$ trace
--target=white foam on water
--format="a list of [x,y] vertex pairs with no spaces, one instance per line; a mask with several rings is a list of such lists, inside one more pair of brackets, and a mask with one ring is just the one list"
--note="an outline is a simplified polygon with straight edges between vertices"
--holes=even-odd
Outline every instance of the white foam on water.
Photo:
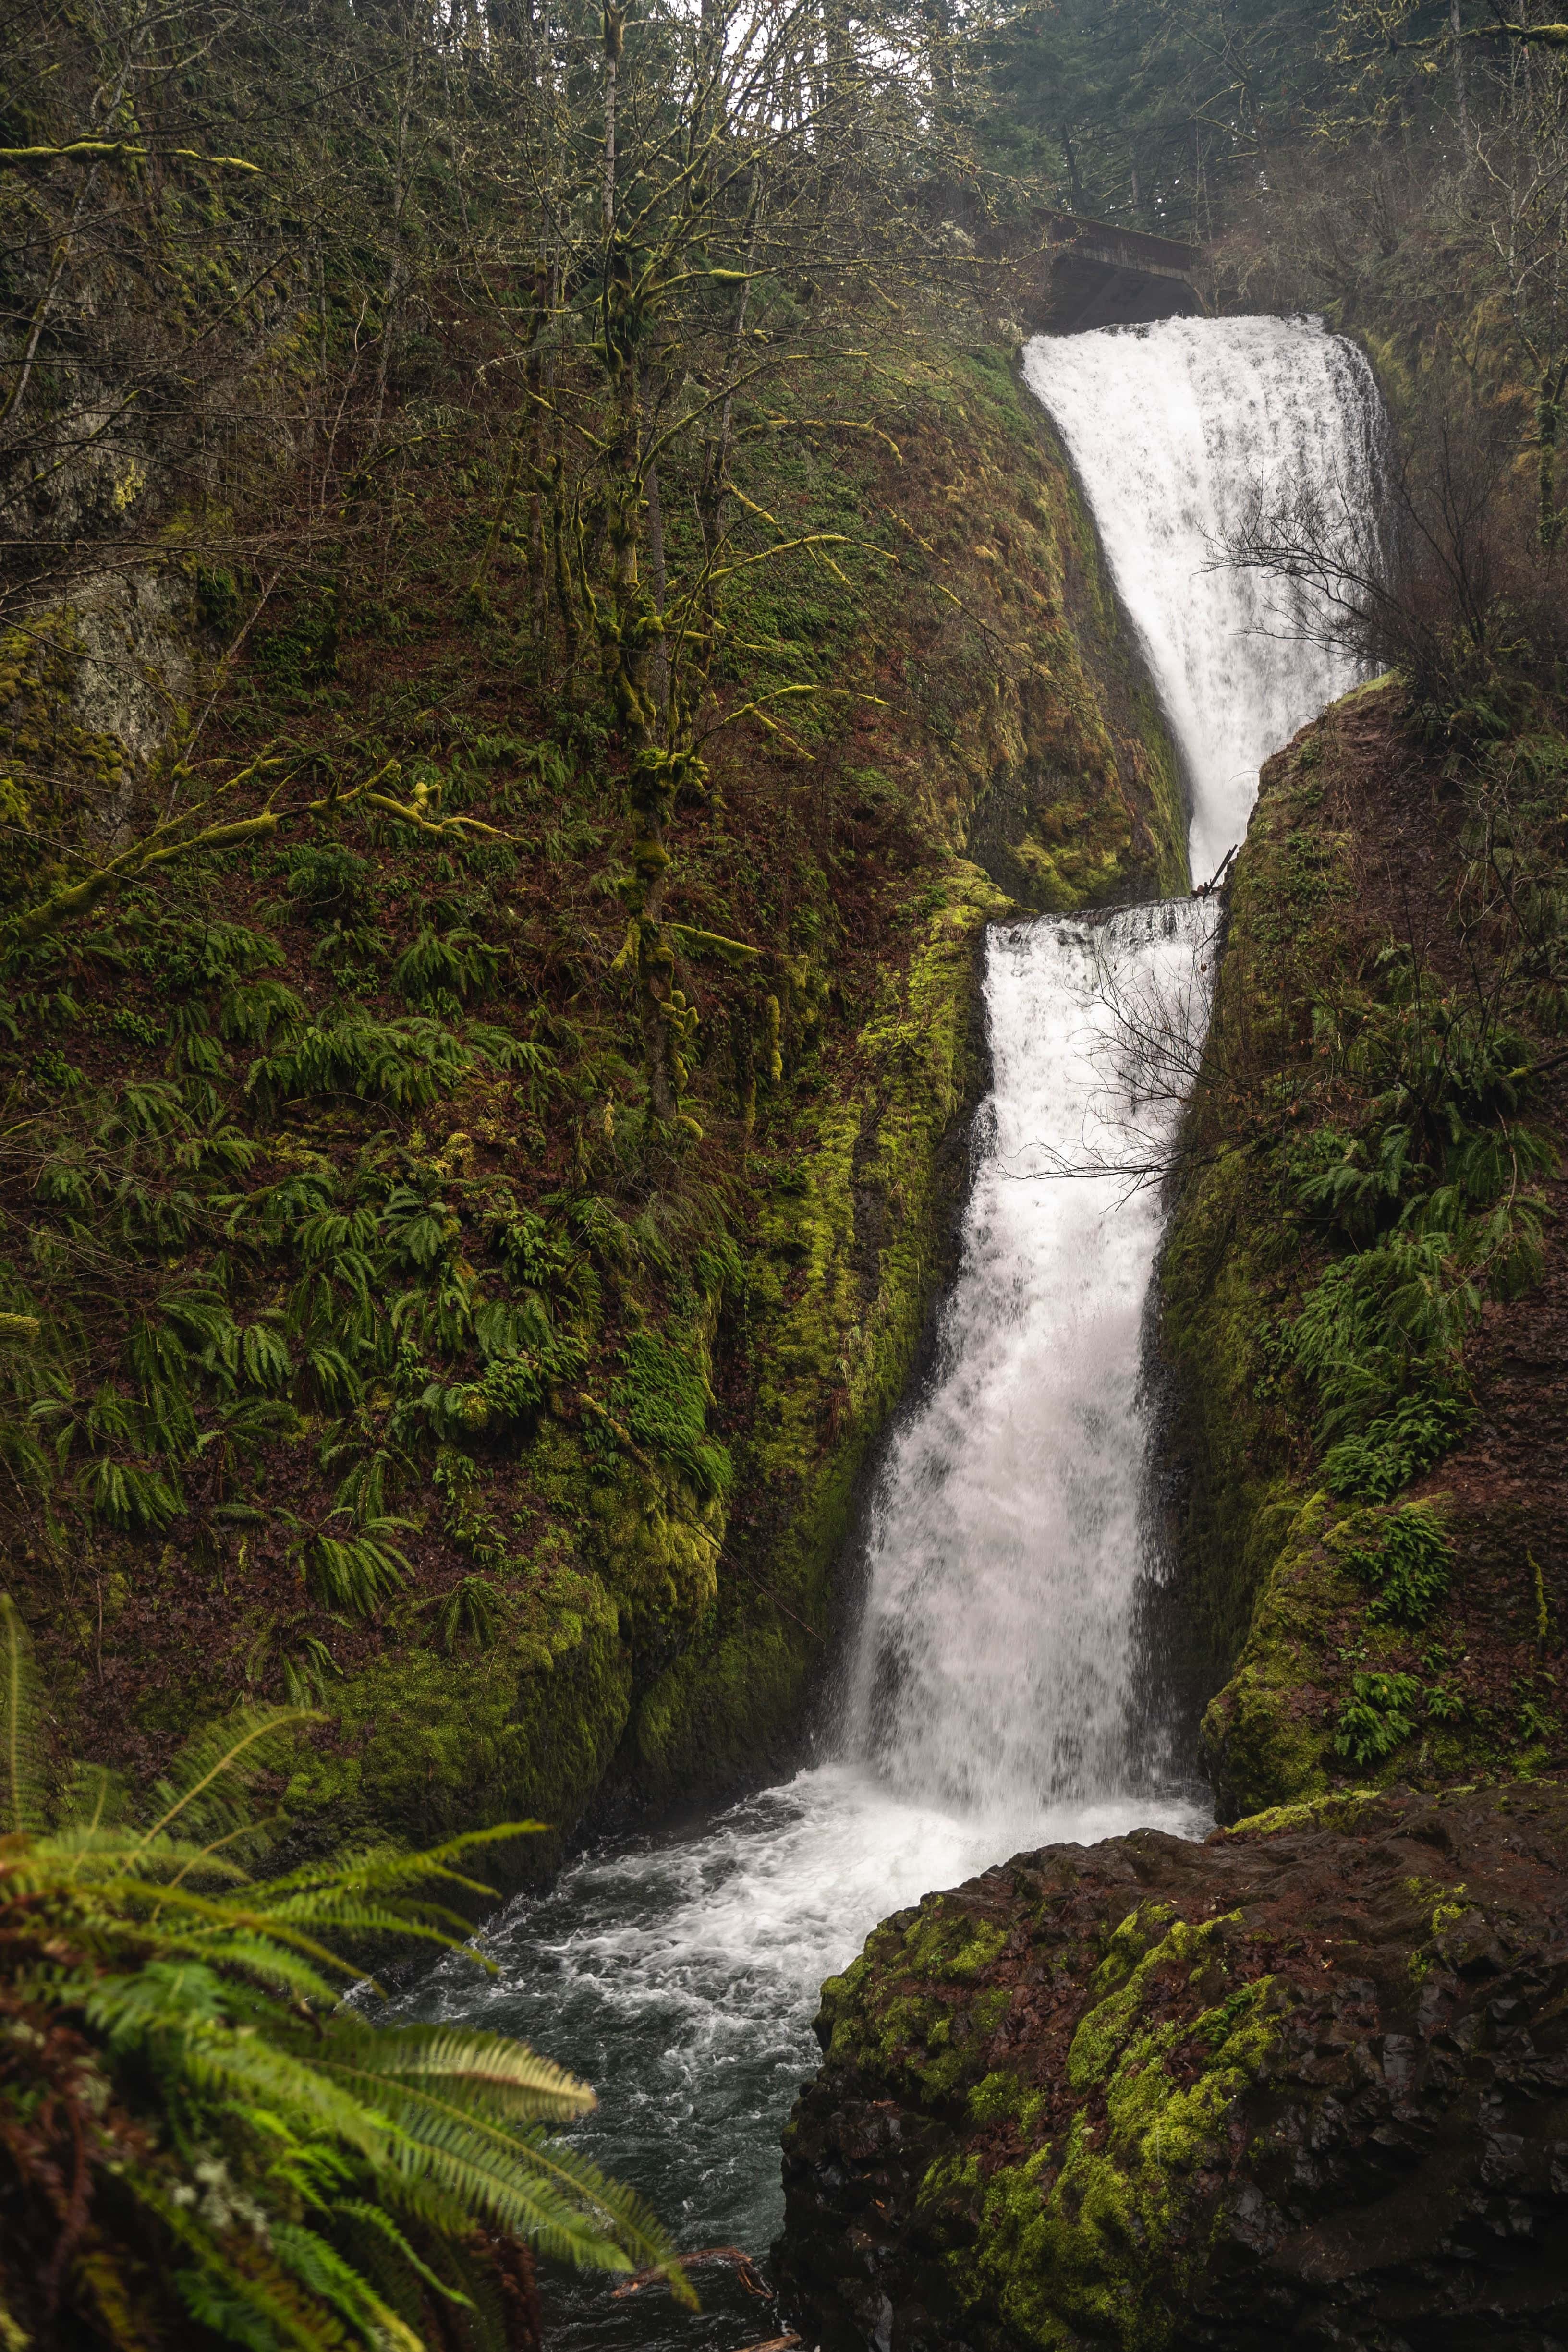
[[[680,2244],[729,2241],[764,2252],[779,2221],[778,2133],[799,2083],[817,2061],[810,2028],[824,1979],[844,1968],[878,1922],[931,1890],[952,1886],[1026,1845],[1067,1841],[1086,1844],[1150,1824],[1180,1835],[1202,1834],[1208,1818],[1196,1802],[1125,1799],[963,1814],[902,1797],[866,1765],[842,1761],[814,1768],[732,1808],[696,1833],[653,1840],[574,1862],[549,1893],[514,1906],[490,1940],[498,1973],[482,1980],[468,1962],[447,1960],[417,1996],[421,2013],[472,2019],[534,2042],[595,2082],[602,2103],[586,2137],[594,2157],[642,2188]],[[569,2296],[558,2326],[563,2345],[618,2343],[600,2289]]]

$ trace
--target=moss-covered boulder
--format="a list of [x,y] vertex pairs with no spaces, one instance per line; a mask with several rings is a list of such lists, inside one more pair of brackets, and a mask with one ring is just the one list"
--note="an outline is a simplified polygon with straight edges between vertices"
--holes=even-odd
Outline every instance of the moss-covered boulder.
[[778,2262],[805,2340],[899,2352],[942,2345],[1006,2352],[1270,2352],[1279,2341],[1387,2352],[1504,2345],[1542,2352],[1568,2330],[1568,1786],[1546,1782],[1426,1798],[1358,1793],[1261,1817],[1194,1845],[1150,1830],[1089,1848],[1058,1846],[1026,1854],[884,1924],[847,1974],[824,1987],[821,2073],[801,2095],[785,2135],[786,2222]]

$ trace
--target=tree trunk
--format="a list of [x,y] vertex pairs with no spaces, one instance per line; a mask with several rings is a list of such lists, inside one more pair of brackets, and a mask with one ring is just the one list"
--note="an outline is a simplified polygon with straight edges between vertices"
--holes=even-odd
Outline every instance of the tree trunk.
[[602,173],[602,226],[606,243],[613,233],[615,215],[616,152],[616,148],[619,66],[624,49],[624,18],[622,10],[607,2],[603,10],[603,37],[605,56],[604,109],[605,127]]
[[1568,369],[1567,361],[1542,369],[1538,392],[1537,420],[1539,453],[1538,461],[1538,540],[1543,552],[1551,553],[1561,534],[1563,518],[1558,507],[1555,488],[1555,461],[1560,431],[1562,403]]
[[1079,173],[1075,153],[1068,127],[1064,121],[1060,127],[1059,135],[1068,168],[1072,205],[1075,211],[1081,211],[1084,206],[1084,191]]
[[1473,157],[1473,146],[1468,110],[1467,79],[1463,49],[1460,39],[1461,30],[1460,0],[1450,0],[1450,25],[1454,41],[1454,77],[1459,129],[1467,174],[1469,171]]
[[[661,625],[664,619],[667,596],[667,574],[659,478],[657,464],[649,464],[647,474],[649,552],[655,608]],[[654,646],[651,663],[655,695],[658,710],[662,713],[668,708],[669,678],[667,646],[661,634]]]

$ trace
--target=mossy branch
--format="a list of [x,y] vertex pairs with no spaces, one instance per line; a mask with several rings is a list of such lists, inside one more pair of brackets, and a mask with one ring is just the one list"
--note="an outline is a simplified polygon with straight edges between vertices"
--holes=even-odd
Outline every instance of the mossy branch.
[[830,688],[808,682],[780,687],[728,712],[695,740],[697,749],[724,729],[750,716],[765,729],[791,744],[803,758],[810,760],[814,755],[769,716],[763,705],[784,698],[805,697],[863,700],[880,709],[890,707],[884,698],[864,690]]
[[468,835],[521,846],[523,837],[463,814],[432,818],[418,806],[399,803],[387,795],[366,789],[361,793],[342,796],[339,806],[347,799],[363,796],[367,804],[437,838]]
[[685,952],[710,952],[717,954],[725,961],[737,965],[760,959],[762,951],[755,947],[708,930],[673,922],[666,927]]
[[153,149],[128,142],[83,138],[59,145],[39,145],[0,149],[0,166],[15,167],[26,163],[121,154],[133,159],[185,160],[211,168],[233,168],[262,176],[264,167],[234,155],[205,155],[193,149]]
[[898,463],[903,463],[900,444],[882,428],[868,421],[839,417],[800,417],[780,415],[767,417],[757,424],[742,427],[736,438],[744,439],[790,429],[802,429],[857,433],[879,439],[890,450]]
[[220,801],[279,763],[262,756],[239,772],[196,808],[165,819],[113,859],[33,907],[0,921],[0,944],[29,944],[86,916],[114,890],[153,870],[205,852],[223,850],[272,835],[284,825],[342,810],[363,798],[409,823],[435,832],[467,825],[489,832],[475,820],[452,817],[432,824],[418,810],[374,793],[374,787],[397,767],[389,760],[374,776],[341,793],[336,791],[290,809],[280,810],[272,803],[298,770],[294,769],[273,784],[262,807],[248,815],[200,825],[195,832],[183,831]]

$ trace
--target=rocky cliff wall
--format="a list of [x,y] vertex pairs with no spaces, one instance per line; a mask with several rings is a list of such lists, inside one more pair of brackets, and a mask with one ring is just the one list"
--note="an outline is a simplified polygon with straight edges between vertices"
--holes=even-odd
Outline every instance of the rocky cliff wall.
[[1401,1782],[1430,1788],[1546,1769],[1564,1749],[1560,1680],[1568,1583],[1561,1414],[1568,1347],[1560,1166],[1565,1131],[1556,982],[1561,739],[1522,732],[1467,761],[1426,746],[1391,681],[1341,703],[1269,764],[1227,901],[1213,1024],[1180,1170],[1162,1279],[1163,1342],[1176,1381],[1183,1609],[1202,1632],[1217,1690],[1203,1724],[1204,1752],[1226,1818],[1349,1786]]

